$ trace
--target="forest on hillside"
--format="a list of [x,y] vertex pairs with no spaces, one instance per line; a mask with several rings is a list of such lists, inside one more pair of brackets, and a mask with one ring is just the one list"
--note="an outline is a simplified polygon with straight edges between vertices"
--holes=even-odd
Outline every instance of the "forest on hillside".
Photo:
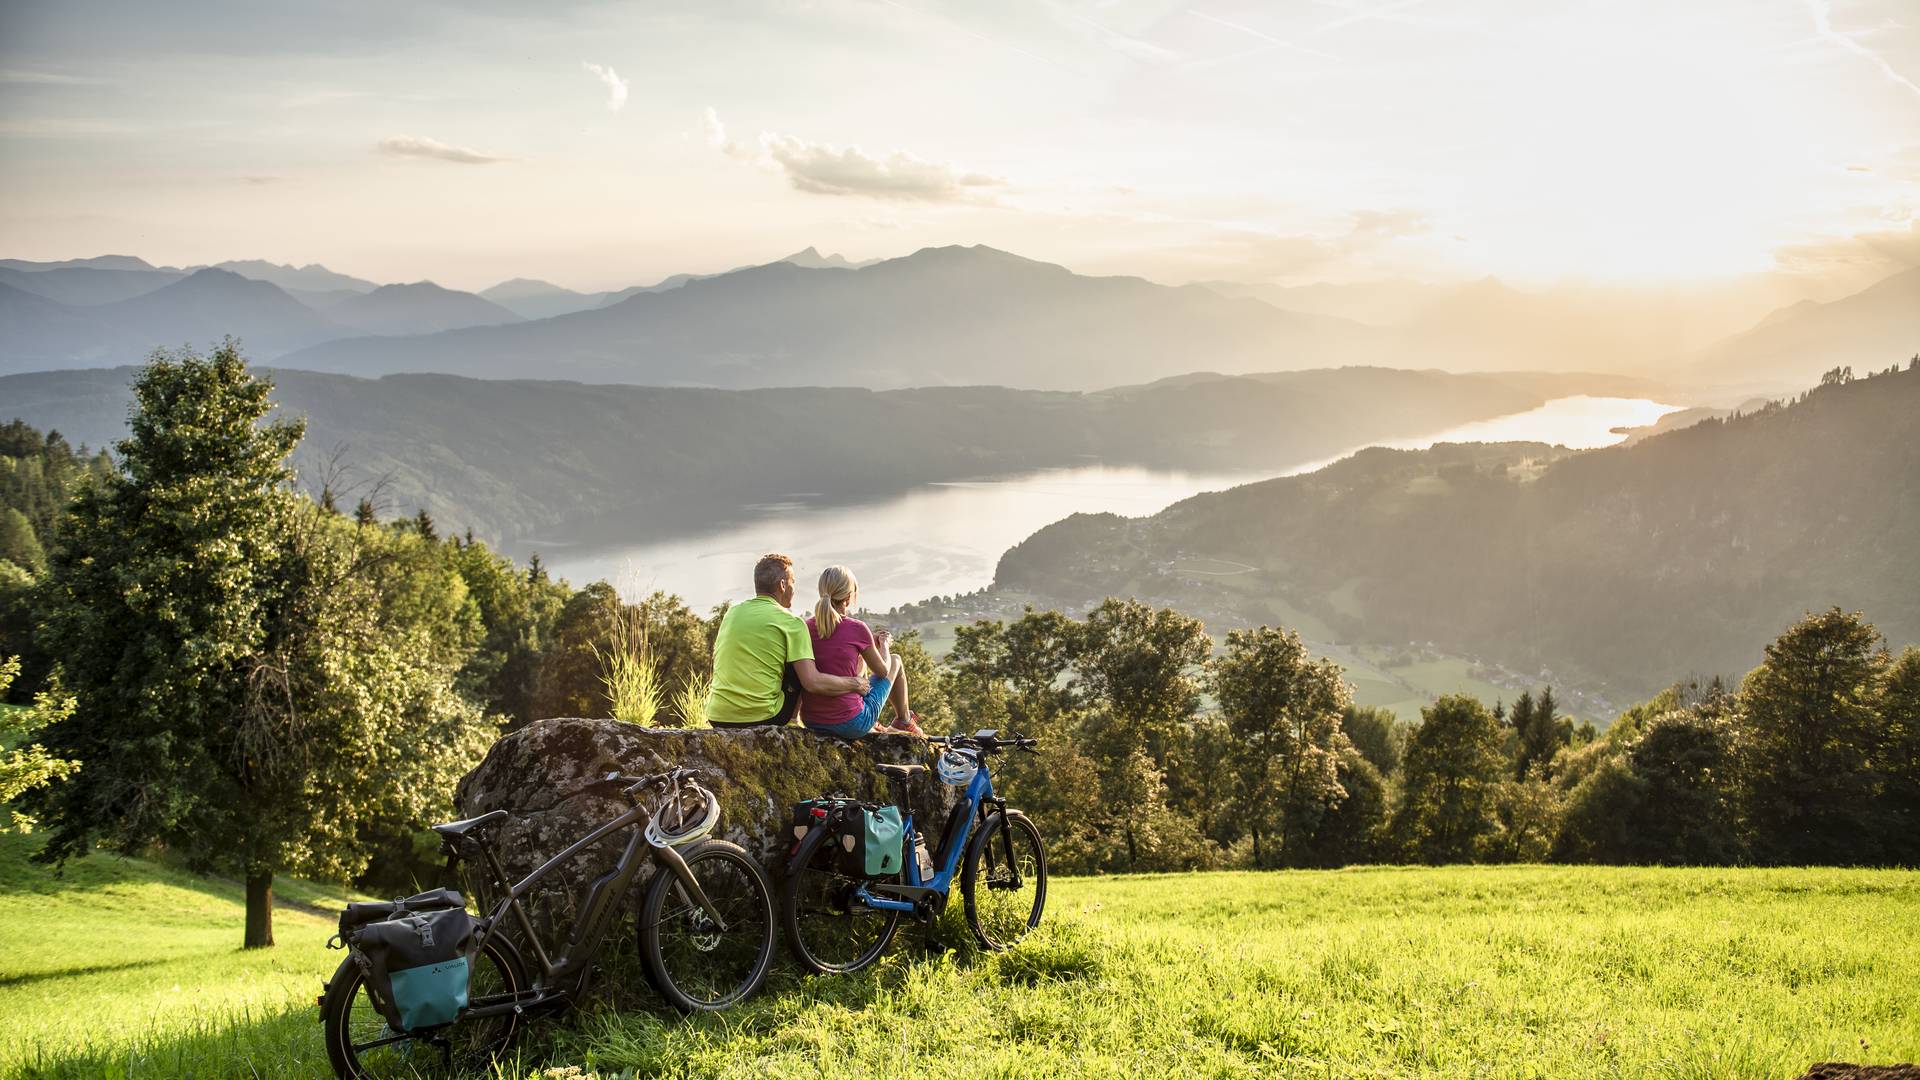
[[[1265,622],[1276,599],[1325,621],[1343,642],[1432,642],[1445,650],[1644,698],[1678,675],[1738,675],[1758,661],[1760,644],[1808,611],[1833,606],[1869,610],[1895,642],[1920,641],[1920,567],[1912,539],[1920,534],[1920,366],[1920,359],[1861,378],[1840,370],[1800,398],[1611,448],[1578,452],[1537,444],[1460,444],[1413,452],[1371,448],[1317,472],[1198,495],[1147,519],[1081,515],[1045,529],[1003,556],[995,586],[1081,605],[1115,593]],[[1240,575],[1206,575],[1189,568],[1207,557],[1247,567]]]
[[[841,502],[901,492],[918,484],[1096,463],[1223,471],[1286,467],[1340,453],[1369,441],[1410,436],[1535,407],[1551,397],[1611,388],[1618,379],[1531,374],[1472,376],[1388,369],[1342,369],[1283,373],[1246,379],[1199,376],[1087,394],[977,386],[876,392],[847,387],[744,390],[589,385],[554,381],[491,381],[421,373],[372,380],[300,371],[274,371],[276,412],[308,424],[293,465],[315,490],[328,474],[343,472],[368,489],[377,483],[379,509],[390,516],[425,510],[443,525],[525,555],[529,539],[576,542],[690,531],[801,491]],[[0,376],[0,401],[27,423],[101,446],[124,436],[133,368]]]

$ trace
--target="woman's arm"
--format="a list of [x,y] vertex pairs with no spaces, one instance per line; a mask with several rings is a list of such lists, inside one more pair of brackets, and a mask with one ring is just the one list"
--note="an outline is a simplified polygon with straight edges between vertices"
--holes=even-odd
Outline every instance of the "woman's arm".
[[862,652],[862,656],[873,678],[888,678],[891,665],[889,655],[878,647],[874,645],[868,645]]

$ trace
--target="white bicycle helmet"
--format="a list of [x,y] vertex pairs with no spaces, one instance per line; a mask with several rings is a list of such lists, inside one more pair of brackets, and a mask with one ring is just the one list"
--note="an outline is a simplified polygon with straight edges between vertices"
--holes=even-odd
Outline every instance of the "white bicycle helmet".
[[709,791],[697,783],[689,781],[675,787],[657,806],[647,825],[645,838],[651,843],[660,846],[682,846],[703,840],[712,833],[720,815],[720,801]]
[[949,785],[962,786],[970,783],[978,769],[978,757],[974,751],[963,749],[948,749],[939,756],[936,763],[936,771],[941,781]]

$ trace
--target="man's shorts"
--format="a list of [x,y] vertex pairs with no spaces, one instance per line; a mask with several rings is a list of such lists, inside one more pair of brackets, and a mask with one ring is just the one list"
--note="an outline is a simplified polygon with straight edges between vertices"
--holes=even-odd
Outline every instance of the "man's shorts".
[[855,716],[840,724],[824,725],[805,724],[808,730],[852,741],[869,734],[876,725],[881,711],[885,707],[891,686],[891,679],[876,678],[871,681],[870,689],[864,697],[862,710]]

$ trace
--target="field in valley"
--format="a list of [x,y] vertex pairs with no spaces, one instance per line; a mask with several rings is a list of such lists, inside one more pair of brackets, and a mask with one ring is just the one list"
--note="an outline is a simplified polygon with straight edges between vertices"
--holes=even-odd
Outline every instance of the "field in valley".
[[[599,1074],[750,1077],[991,1076],[1556,1076],[1791,1077],[1812,1060],[1920,1060],[1920,873],[1910,871],[1621,869],[1520,866],[1224,874],[1056,880],[1044,930],[1014,953],[930,952],[915,932],[873,971],[837,980],[804,980],[783,967],[760,998],[723,1016],[681,1022],[646,996],[632,962],[616,957],[610,977],[635,988],[615,1007],[538,1025],[505,1075],[521,1077],[568,1065]],[[96,857],[70,866],[64,881],[24,862],[24,841],[0,847],[0,1073],[30,1077],[328,1076],[312,999],[340,954],[324,950],[330,918],[282,907],[275,950],[240,952],[240,890],[135,860]],[[329,898],[291,885],[294,897],[318,910]]]

